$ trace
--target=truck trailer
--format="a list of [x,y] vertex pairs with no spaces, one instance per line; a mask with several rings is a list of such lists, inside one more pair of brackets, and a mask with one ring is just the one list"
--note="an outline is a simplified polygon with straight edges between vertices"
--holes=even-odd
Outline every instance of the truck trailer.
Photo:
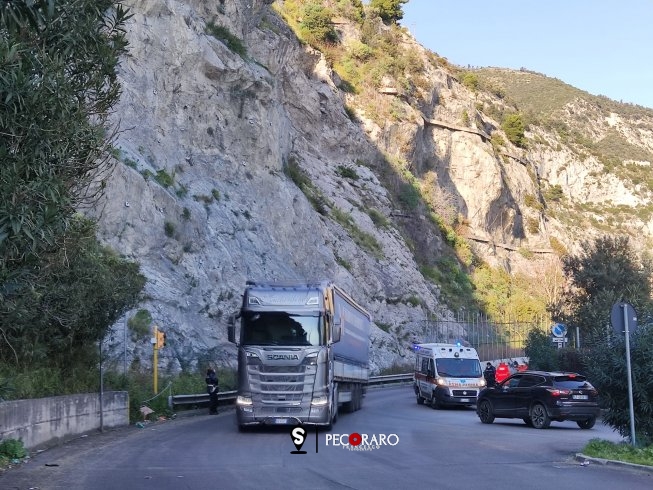
[[[231,316],[228,329],[228,340],[238,345],[238,380],[236,413],[239,430],[258,425],[293,425],[302,424],[320,426],[330,429],[337,418],[339,405],[346,411],[360,410],[369,378],[369,358],[371,315],[340,288],[328,281],[314,282],[266,283],[247,281],[240,310]],[[240,337],[236,340],[236,322],[240,319]]]

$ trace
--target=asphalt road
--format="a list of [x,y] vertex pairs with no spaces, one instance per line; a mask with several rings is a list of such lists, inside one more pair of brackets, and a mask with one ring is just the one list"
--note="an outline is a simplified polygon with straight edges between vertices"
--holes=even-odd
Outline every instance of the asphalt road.
[[[418,487],[445,489],[483,489],[514,488],[570,490],[627,488],[631,490],[653,488],[653,473],[596,464],[583,465],[573,457],[592,437],[620,441],[619,436],[600,423],[590,430],[580,430],[574,422],[554,423],[546,431],[529,428],[520,420],[498,420],[492,425],[481,424],[473,409],[434,410],[426,406],[417,406],[410,386],[370,390],[360,411],[341,415],[332,431],[317,433],[310,429],[302,449],[307,454],[292,454],[296,449],[288,428],[272,428],[243,433],[238,432],[233,411],[214,416],[205,414],[149,424],[143,429],[132,427],[88,436],[34,455],[29,462],[9,470],[0,476],[0,489],[82,489],[87,490],[176,489],[338,489],[376,489]],[[375,443],[384,443],[354,451],[333,443],[346,441],[355,432]]]

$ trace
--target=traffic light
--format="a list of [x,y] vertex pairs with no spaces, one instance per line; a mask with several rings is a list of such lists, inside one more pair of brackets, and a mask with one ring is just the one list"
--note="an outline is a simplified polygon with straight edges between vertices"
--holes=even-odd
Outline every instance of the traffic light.
[[156,349],[160,349],[166,346],[166,333],[162,331],[158,330],[156,332]]

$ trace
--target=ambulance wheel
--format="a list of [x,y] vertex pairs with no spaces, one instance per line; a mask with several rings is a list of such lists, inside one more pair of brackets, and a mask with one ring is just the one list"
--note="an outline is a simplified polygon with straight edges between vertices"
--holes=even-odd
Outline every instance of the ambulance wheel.
[[434,409],[440,409],[441,407],[441,405],[437,397],[435,392],[433,392],[431,402],[431,407]]
[[421,395],[420,391],[418,387],[415,387],[416,399],[418,405],[423,405],[425,401],[425,398],[421,396]]

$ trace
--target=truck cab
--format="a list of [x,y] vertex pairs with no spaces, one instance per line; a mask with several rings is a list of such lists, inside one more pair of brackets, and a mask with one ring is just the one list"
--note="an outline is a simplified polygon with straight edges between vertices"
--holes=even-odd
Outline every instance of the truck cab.
[[[369,377],[369,332],[371,325],[371,316],[338,287],[328,281],[276,283],[247,281],[241,309],[231,317],[228,333],[229,340],[238,346],[238,392],[236,406],[237,423],[240,429],[252,426],[274,424],[288,425],[307,424],[330,428],[337,418],[339,404],[349,412],[360,408]],[[240,319],[240,336],[236,337],[236,319]]]

